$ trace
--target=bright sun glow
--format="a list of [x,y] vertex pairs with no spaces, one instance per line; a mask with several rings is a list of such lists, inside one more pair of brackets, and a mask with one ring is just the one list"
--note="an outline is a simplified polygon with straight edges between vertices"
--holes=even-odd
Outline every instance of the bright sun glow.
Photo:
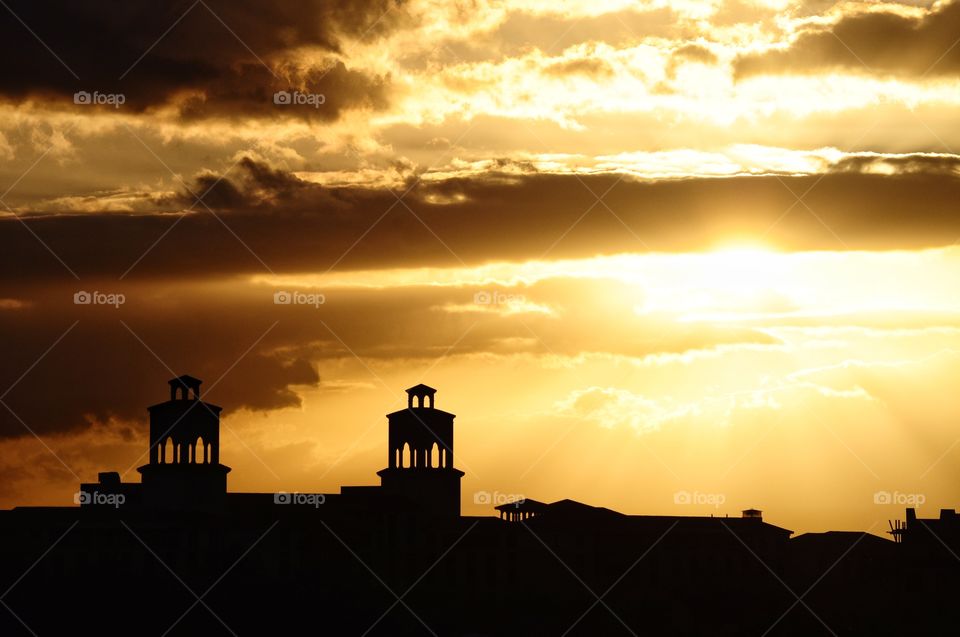
[[[822,252],[784,253],[758,243],[730,243],[704,253],[668,254],[630,254],[556,261],[496,262],[465,268],[399,268],[387,271],[374,270],[321,274],[303,273],[252,277],[252,283],[270,289],[309,289],[334,294],[347,289],[442,288],[453,290],[450,302],[442,307],[449,312],[539,313],[555,317],[552,299],[542,297],[541,286],[554,279],[573,287],[577,282],[594,281],[597,289],[612,282],[625,284],[632,293],[635,315],[660,315],[685,322],[713,322],[752,321],[768,317],[826,317],[870,312],[882,314],[893,312],[951,313],[960,311],[960,304],[947,271],[960,277],[960,249],[952,248],[910,252]],[[478,287],[494,298],[510,301],[478,306],[471,288]]]
[[779,254],[770,249],[754,245],[742,245],[723,248],[703,255],[703,273],[704,283],[714,289],[738,296],[756,295],[776,285],[778,274],[782,271],[784,261]]
[[733,274],[742,273],[746,274],[778,260],[779,254],[770,248],[757,244],[734,244],[705,253],[704,257],[718,267],[722,268]]

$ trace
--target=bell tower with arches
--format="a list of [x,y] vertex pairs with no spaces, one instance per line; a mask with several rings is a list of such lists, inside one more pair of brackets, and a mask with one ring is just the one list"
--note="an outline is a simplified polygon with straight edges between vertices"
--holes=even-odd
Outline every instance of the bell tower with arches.
[[454,441],[453,422],[456,415],[434,408],[436,390],[424,384],[419,384],[406,390],[408,397],[408,408],[388,414],[388,467],[378,472],[383,490],[400,495],[417,505],[418,509],[429,515],[456,517],[460,515],[460,481],[464,473],[454,467]]
[[170,400],[149,407],[150,420],[149,441],[149,463],[136,469],[141,473],[144,499],[149,507],[176,509],[217,510],[224,506],[227,488],[227,474],[231,469],[219,463],[219,431],[221,407],[200,400],[200,379],[185,375],[169,380]]

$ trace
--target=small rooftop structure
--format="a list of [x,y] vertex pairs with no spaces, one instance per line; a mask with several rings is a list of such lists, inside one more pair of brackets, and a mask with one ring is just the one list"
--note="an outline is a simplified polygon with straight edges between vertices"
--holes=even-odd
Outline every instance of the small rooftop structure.
[[526,520],[539,514],[546,510],[550,505],[536,500],[521,498],[495,507],[496,510],[500,512],[500,519],[513,522]]
[[98,472],[98,482],[103,485],[118,486],[121,484],[121,477],[119,472]]
[[762,511],[757,509],[749,508],[742,511],[742,518],[762,520]]
[[200,386],[203,381],[194,377],[187,375],[182,375],[168,381],[170,388],[170,400],[177,400],[179,391],[179,398],[183,400],[189,399],[200,400]]
[[[407,389],[406,392],[408,395],[408,408],[414,408],[414,398],[418,398],[418,403],[415,407],[422,408],[434,408],[434,396],[437,390],[433,388],[421,383]],[[424,404],[426,398],[427,404]]]

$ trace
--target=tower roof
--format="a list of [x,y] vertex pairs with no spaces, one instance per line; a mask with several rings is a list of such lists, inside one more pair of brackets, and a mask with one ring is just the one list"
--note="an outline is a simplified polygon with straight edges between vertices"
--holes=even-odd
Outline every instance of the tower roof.
[[424,384],[421,383],[407,389],[406,388],[406,393],[411,396],[418,396],[431,395],[435,394],[437,390]]
[[[200,390],[201,380],[188,375],[182,375],[168,381],[170,388],[170,400],[172,401],[179,399],[185,400],[189,398],[196,400],[200,400]],[[192,392],[192,397],[187,395]]]
[[182,375],[167,381],[172,386],[185,386],[189,387],[201,385],[203,380],[187,375]]

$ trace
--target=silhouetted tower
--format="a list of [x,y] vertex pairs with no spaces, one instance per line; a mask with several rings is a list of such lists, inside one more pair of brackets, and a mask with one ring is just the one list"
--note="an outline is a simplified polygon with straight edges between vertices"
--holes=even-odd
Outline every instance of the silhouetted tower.
[[146,505],[159,508],[213,510],[221,509],[225,501],[228,467],[219,463],[219,415],[222,408],[200,400],[201,380],[185,375],[170,380],[170,400],[150,407],[149,463],[138,468],[142,476],[143,496]]
[[378,472],[384,490],[403,496],[411,501],[427,514],[449,517],[460,516],[460,480],[464,473],[454,467],[453,426],[455,415],[435,408],[434,403],[435,388],[420,384],[406,390],[408,397],[408,408],[387,415],[389,427],[388,438],[388,467]]

